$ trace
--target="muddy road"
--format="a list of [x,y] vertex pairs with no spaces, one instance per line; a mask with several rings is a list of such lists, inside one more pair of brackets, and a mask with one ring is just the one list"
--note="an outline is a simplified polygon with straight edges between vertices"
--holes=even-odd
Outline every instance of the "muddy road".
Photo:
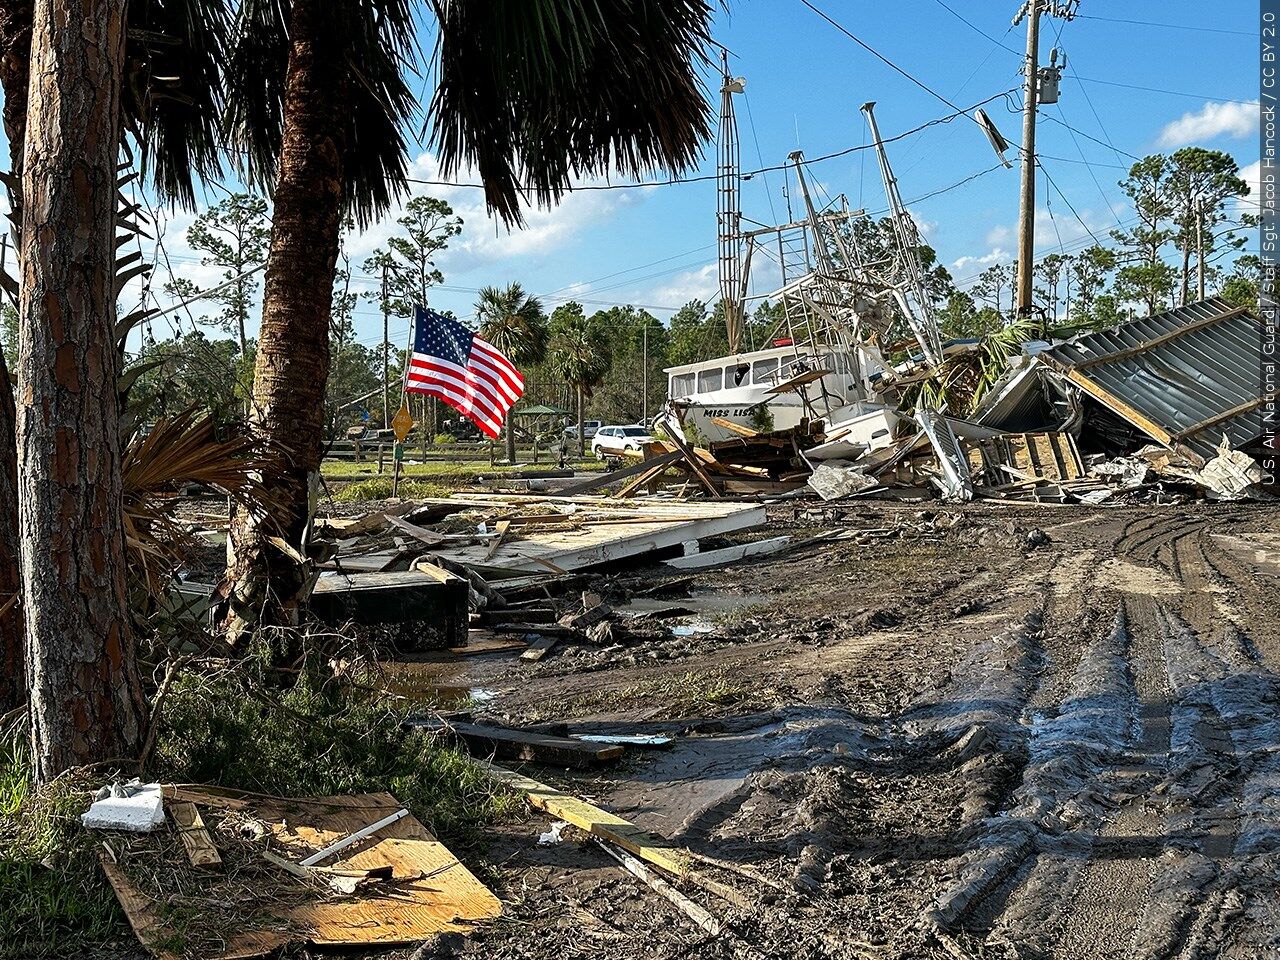
[[[488,880],[508,905],[506,919],[460,950],[490,957],[748,957],[1257,958],[1280,956],[1280,510],[1252,506],[1112,508],[976,506],[962,510],[866,506],[826,525],[858,536],[704,575],[669,598],[693,612],[640,629],[640,639],[614,649],[570,648],[533,666],[503,654],[469,657],[464,666],[420,663],[434,681],[481,688],[491,697],[478,713],[507,721],[566,723],[572,731],[677,732],[677,745],[586,777],[541,769],[536,774],[728,865],[714,875],[737,892],[736,904],[691,885],[682,889],[723,921],[727,932],[711,938],[570,830],[560,844],[537,846],[545,815],[502,828],[487,851]],[[602,577],[594,586],[619,603],[658,582],[654,571]],[[784,512],[763,536],[793,524]]]

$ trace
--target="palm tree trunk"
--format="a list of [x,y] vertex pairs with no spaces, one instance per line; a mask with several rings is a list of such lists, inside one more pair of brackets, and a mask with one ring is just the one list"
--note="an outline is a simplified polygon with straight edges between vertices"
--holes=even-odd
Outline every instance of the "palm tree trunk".
[[505,437],[507,457],[508,463],[514,465],[516,461],[516,446],[514,430],[514,418],[509,411],[505,431]]
[[19,483],[19,513],[34,766],[38,779],[47,780],[75,765],[135,756],[142,740],[145,718],[128,615],[117,401],[118,355],[114,344],[116,180],[125,33],[125,0],[61,0],[35,0],[22,234],[19,367],[24,401],[19,409],[18,438],[23,467]]
[[280,459],[272,487],[275,503],[264,511],[240,514],[231,528],[233,559],[228,575],[235,582],[225,625],[229,642],[235,643],[257,623],[287,625],[296,622],[306,577],[304,571],[268,542],[277,536],[297,550],[305,547],[310,518],[310,492],[320,467],[323,439],[325,386],[330,366],[329,332],[343,202],[342,135],[343,86],[335,65],[341,62],[340,41],[323,21],[318,0],[293,0],[290,30],[291,44],[285,90],[283,136],[254,381],[251,427]]
[[[22,606],[19,600],[20,592],[18,519],[16,413],[13,382],[3,356],[0,354],[0,714],[12,710],[25,700]],[[10,153],[10,171],[15,178],[21,178],[30,61],[32,0],[0,0],[0,85],[4,98],[3,122]],[[22,222],[21,185],[12,181],[9,193],[11,215],[16,223]]]

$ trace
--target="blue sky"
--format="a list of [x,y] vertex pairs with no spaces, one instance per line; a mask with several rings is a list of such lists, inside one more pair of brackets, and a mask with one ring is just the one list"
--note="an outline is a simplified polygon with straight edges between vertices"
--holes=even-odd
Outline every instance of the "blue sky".
[[[1133,156],[1195,143],[1230,151],[1244,169],[1257,160],[1257,106],[1256,53],[1257,4],[1251,0],[1136,0],[1122,4],[1083,0],[1078,18],[1067,24],[1045,18],[1042,63],[1055,43],[1069,56],[1060,105],[1044,107],[1044,114],[1076,129],[1041,119],[1038,147],[1057,191],[1040,180],[1037,252],[1078,249],[1131,217],[1116,186]],[[415,187],[449,201],[466,220],[464,232],[440,261],[447,278],[432,304],[470,317],[477,287],[519,281],[551,306],[575,297],[590,309],[616,303],[643,304],[663,319],[689,299],[715,295],[715,183],[700,183],[572,194],[553,211],[531,211],[525,231],[508,231],[485,217],[477,191],[464,188]],[[860,104],[875,99],[880,127],[886,138],[950,112],[946,105],[881,62],[797,0],[736,0],[717,18],[715,37],[731,51],[731,70],[749,81],[738,106],[743,170],[779,164],[797,147],[812,158],[867,143]],[[1010,27],[1018,0],[812,0],[829,16],[945,98],[963,107],[1018,87],[1025,29]],[[904,197],[928,239],[963,287],[994,259],[1009,260],[1016,244],[1018,169],[986,172],[996,160],[980,129],[961,117],[889,146]],[[878,211],[885,205],[873,153],[864,151],[810,166],[810,175],[830,197],[845,193],[853,206]],[[191,215],[178,213],[162,225],[165,250],[174,272],[209,286],[217,277],[184,242]],[[759,222],[785,218],[784,176],[771,172],[743,184],[743,213]],[[393,214],[346,245],[356,268],[392,229]],[[985,108],[1009,140],[1020,139],[1020,118],[1000,99]],[[358,338],[369,343],[381,340],[381,322],[371,302],[358,309]],[[433,156],[417,147],[412,169],[423,179],[439,179]],[[714,173],[714,144],[709,144],[700,173]],[[912,202],[977,174],[982,176],[928,199]],[[1164,26],[1113,22],[1102,17],[1150,21]],[[708,87],[717,103],[718,77],[708,74]],[[407,325],[397,320],[391,336],[398,343]],[[163,257],[154,286],[169,278]]]

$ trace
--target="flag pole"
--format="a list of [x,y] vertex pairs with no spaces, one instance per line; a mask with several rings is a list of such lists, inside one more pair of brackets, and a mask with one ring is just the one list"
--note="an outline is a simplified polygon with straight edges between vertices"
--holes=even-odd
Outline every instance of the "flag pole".
[[[403,363],[401,399],[400,410],[407,410],[407,380],[410,364],[416,319],[416,310],[414,315],[410,320]],[[392,497],[397,497],[400,477],[404,445],[403,441],[397,436],[394,453]]]

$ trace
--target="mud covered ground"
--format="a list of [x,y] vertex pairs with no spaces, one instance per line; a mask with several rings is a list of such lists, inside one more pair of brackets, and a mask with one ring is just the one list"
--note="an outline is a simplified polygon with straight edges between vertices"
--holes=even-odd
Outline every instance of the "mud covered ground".
[[[528,771],[728,865],[706,873],[736,891],[735,904],[688,883],[681,888],[725,923],[726,933],[712,939],[571,829],[560,844],[537,846],[546,815],[505,826],[473,858],[507,906],[504,920],[468,941],[427,947],[419,954],[528,958],[750,957],[1251,958],[1280,956],[1280,511],[1257,506],[1111,508],[993,506],[932,510],[869,504],[826,526],[863,535],[728,568],[642,600],[632,614],[675,602],[695,611],[676,620],[632,622],[642,640],[614,650],[571,646],[535,665],[503,653],[390,667],[399,681],[476,688],[481,719],[568,724],[571,731],[677,732],[677,744],[586,776],[530,766]],[[592,586],[617,604],[671,575],[649,567],[598,578]],[[788,509],[773,518],[768,537],[793,526]]]

